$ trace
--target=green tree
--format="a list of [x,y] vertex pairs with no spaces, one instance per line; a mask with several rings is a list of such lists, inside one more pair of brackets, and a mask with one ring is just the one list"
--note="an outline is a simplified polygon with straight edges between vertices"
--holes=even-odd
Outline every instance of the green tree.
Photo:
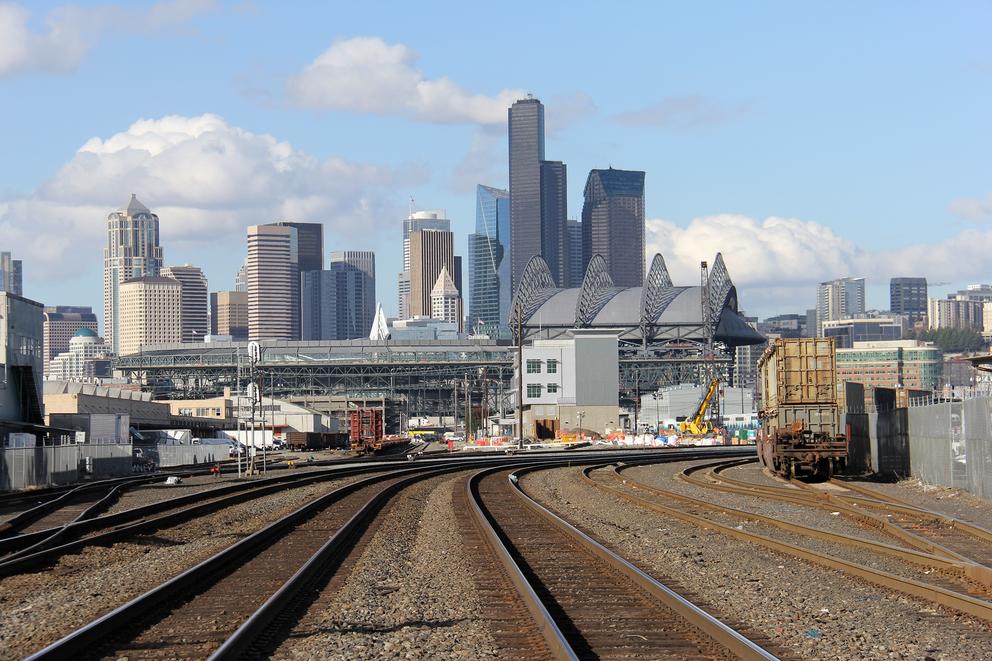
[[946,352],[977,351],[984,348],[985,343],[981,334],[971,329],[947,328],[934,330],[930,329],[918,332],[910,331],[907,338],[931,342]]

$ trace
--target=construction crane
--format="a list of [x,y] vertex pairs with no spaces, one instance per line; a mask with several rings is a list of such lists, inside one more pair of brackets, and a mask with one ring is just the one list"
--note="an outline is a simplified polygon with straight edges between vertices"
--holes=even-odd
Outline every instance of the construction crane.
[[704,395],[700,401],[692,417],[683,422],[679,423],[679,428],[681,432],[699,436],[704,435],[712,431],[712,426],[709,420],[705,419],[715,396],[720,382],[719,378],[714,378],[710,383]]

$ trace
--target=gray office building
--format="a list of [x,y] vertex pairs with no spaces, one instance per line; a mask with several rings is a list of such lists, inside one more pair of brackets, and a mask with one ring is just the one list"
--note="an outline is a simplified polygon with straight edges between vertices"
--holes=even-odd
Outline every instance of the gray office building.
[[911,324],[918,321],[922,322],[926,320],[927,314],[928,285],[925,277],[896,277],[890,279],[890,311],[908,318]]
[[342,340],[368,337],[375,314],[375,257],[372,251],[333,251],[331,255],[328,269],[304,272],[301,277],[302,286],[301,301],[302,325],[302,340]]
[[583,245],[583,272],[593,256],[599,254],[606,260],[611,278],[617,287],[640,287],[644,280],[645,213],[644,208],[644,172],[609,169],[592,169],[585,185],[582,219]]
[[21,260],[13,260],[10,252],[0,252],[0,291],[4,291],[18,295],[23,295],[23,266]]
[[290,227],[296,229],[296,241],[294,245],[297,272],[295,276],[296,284],[293,295],[293,333],[296,338],[300,338],[301,310],[301,291],[300,274],[309,271],[317,271],[323,269],[323,223],[310,223],[281,221],[272,224],[277,226]]

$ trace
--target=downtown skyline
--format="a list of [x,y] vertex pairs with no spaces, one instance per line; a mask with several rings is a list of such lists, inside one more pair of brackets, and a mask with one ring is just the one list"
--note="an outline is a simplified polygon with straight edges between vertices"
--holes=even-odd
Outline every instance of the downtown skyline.
[[[529,91],[547,105],[548,156],[568,163],[568,216],[575,218],[582,207],[582,185],[591,168],[646,170],[647,253],[663,253],[676,281],[692,281],[699,260],[721,250],[741,292],[743,309],[762,316],[808,308],[818,282],[846,276],[868,278],[868,307],[885,308],[889,276],[928,276],[933,296],[990,278],[978,250],[990,237],[987,107],[992,64],[977,39],[990,11],[981,5],[959,4],[954,12],[884,3],[853,16],[791,8],[761,22],[741,9],[720,7],[718,13],[641,5],[647,26],[628,26],[645,39],[604,37],[602,53],[566,46],[564,34],[518,52],[480,50],[468,36],[471,18],[450,4],[425,14],[443,15],[444,39],[426,39],[418,28],[427,18],[397,4],[378,22],[360,8],[339,13],[331,28],[300,18],[323,11],[256,3],[254,11],[241,11],[232,3],[131,4],[82,36],[75,48],[44,40],[49,59],[24,54],[0,49],[0,90],[7,127],[0,216],[3,245],[25,263],[25,295],[50,305],[89,305],[100,310],[100,256],[106,216],[133,192],[159,215],[166,263],[202,265],[213,290],[233,289],[233,275],[243,259],[245,227],[284,220],[325,223],[325,250],[375,250],[379,267],[377,300],[395,315],[395,280],[385,275],[401,269],[399,233],[412,196],[416,209],[445,208],[452,221],[456,254],[465,254],[475,220],[475,184],[507,187],[506,108]],[[59,3],[2,6],[0,23],[43,37]],[[622,25],[619,15],[585,19],[578,5],[565,16],[570,42],[597,29]],[[265,30],[277,37],[249,48],[231,43]],[[509,28],[513,4],[487,22],[489,29]],[[145,41],[154,46],[122,60],[115,52]],[[128,103],[102,103],[114,90],[129,92]],[[125,24],[132,27],[117,45],[111,37]],[[906,36],[927,37],[925,49]],[[349,91],[334,101],[327,90]],[[380,76],[341,75],[376,71]]]

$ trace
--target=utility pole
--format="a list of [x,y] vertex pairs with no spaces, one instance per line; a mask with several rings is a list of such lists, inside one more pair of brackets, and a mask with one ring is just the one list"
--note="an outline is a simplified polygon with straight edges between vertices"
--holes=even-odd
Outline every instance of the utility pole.
[[465,403],[465,441],[467,442],[470,434],[471,418],[471,394],[468,374],[465,374],[464,379]]
[[518,448],[522,450],[524,441],[523,430],[523,380],[524,376],[523,363],[523,340],[522,321],[523,308],[522,304],[518,301],[516,310],[517,322],[517,327],[516,331],[517,339],[517,367],[518,373],[517,396],[517,410]]

